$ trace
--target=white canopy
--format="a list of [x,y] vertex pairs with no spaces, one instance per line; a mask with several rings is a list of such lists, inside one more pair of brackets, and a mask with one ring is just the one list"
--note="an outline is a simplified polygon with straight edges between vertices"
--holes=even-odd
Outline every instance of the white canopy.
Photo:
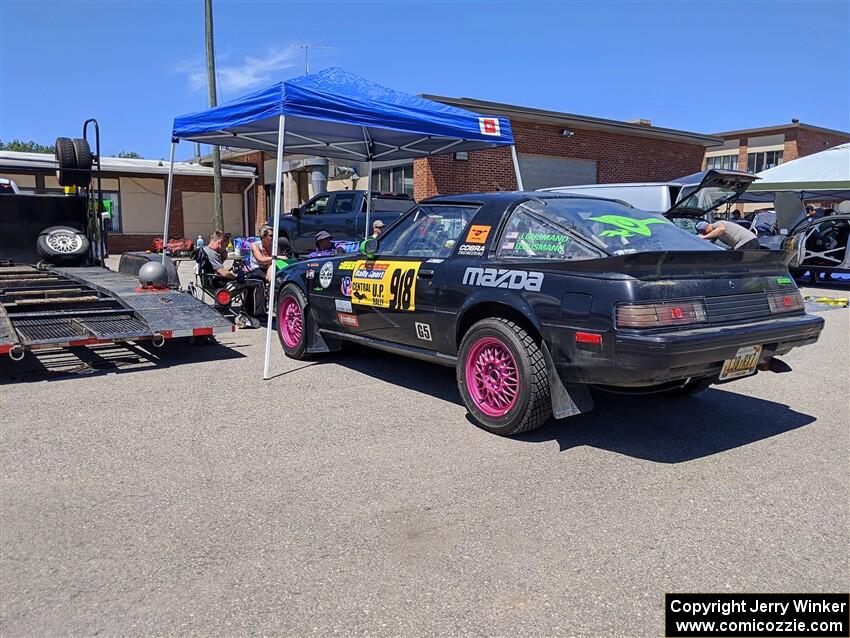
[[779,165],[758,174],[759,179],[751,185],[749,192],[780,191],[808,191],[819,190],[830,191],[850,189],[850,142]]

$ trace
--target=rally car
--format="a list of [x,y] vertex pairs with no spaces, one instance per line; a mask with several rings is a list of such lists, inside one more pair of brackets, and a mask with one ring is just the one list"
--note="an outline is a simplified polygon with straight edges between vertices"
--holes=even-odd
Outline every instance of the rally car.
[[593,409],[590,387],[617,392],[691,393],[764,370],[788,368],[775,357],[818,339],[824,320],[806,314],[800,293],[788,273],[784,251],[725,251],[677,227],[663,216],[644,212],[618,201],[584,196],[520,192],[443,196],[425,200],[386,229],[379,239],[367,241],[361,254],[303,261],[281,272],[277,312],[279,340],[288,356],[299,359],[340,348],[345,340],[456,367],[459,392],[474,420],[483,428],[499,435],[511,435],[537,428],[552,417],[563,418]]

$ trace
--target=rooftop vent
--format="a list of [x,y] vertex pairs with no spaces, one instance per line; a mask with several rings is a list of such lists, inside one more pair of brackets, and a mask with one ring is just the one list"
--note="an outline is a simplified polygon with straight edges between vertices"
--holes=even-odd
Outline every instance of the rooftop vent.
[[650,127],[652,126],[651,120],[647,119],[642,119],[638,118],[640,119],[635,119],[627,120],[627,123],[633,124]]

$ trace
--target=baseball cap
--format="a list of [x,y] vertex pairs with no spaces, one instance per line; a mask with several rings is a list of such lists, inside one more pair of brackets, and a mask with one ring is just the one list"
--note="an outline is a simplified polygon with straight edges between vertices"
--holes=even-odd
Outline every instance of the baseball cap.
[[695,227],[697,232],[700,232],[707,228],[709,224],[708,223],[707,221],[701,220],[696,223]]
[[316,234],[315,239],[316,243],[323,240],[328,239],[333,239],[332,235],[328,232],[324,230],[323,230],[321,231],[320,231]]
[[375,220],[372,225],[374,227],[372,228],[382,227],[385,225],[383,221],[381,220]]
[[814,206],[812,205],[807,205],[805,208],[806,211],[811,211],[816,210]]

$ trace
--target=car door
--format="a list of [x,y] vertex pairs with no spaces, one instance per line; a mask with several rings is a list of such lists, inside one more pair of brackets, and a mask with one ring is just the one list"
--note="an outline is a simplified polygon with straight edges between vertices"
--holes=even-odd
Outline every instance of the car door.
[[324,229],[325,220],[324,216],[330,199],[330,194],[325,193],[313,198],[304,205],[301,209],[299,223],[298,225],[299,229],[298,235],[292,242],[295,252],[299,254],[308,253],[314,250],[315,246],[315,234]]
[[336,240],[353,240],[357,238],[355,224],[357,217],[354,205],[357,198],[357,193],[350,191],[339,191],[332,194],[324,219],[325,225],[323,229],[328,231]]
[[358,318],[358,332],[364,336],[427,349],[436,349],[434,329],[438,293],[445,280],[446,260],[450,258],[455,246],[477,209],[474,205],[425,204],[416,208],[388,232],[380,237],[378,250],[372,259],[359,259],[351,278],[351,300]]

